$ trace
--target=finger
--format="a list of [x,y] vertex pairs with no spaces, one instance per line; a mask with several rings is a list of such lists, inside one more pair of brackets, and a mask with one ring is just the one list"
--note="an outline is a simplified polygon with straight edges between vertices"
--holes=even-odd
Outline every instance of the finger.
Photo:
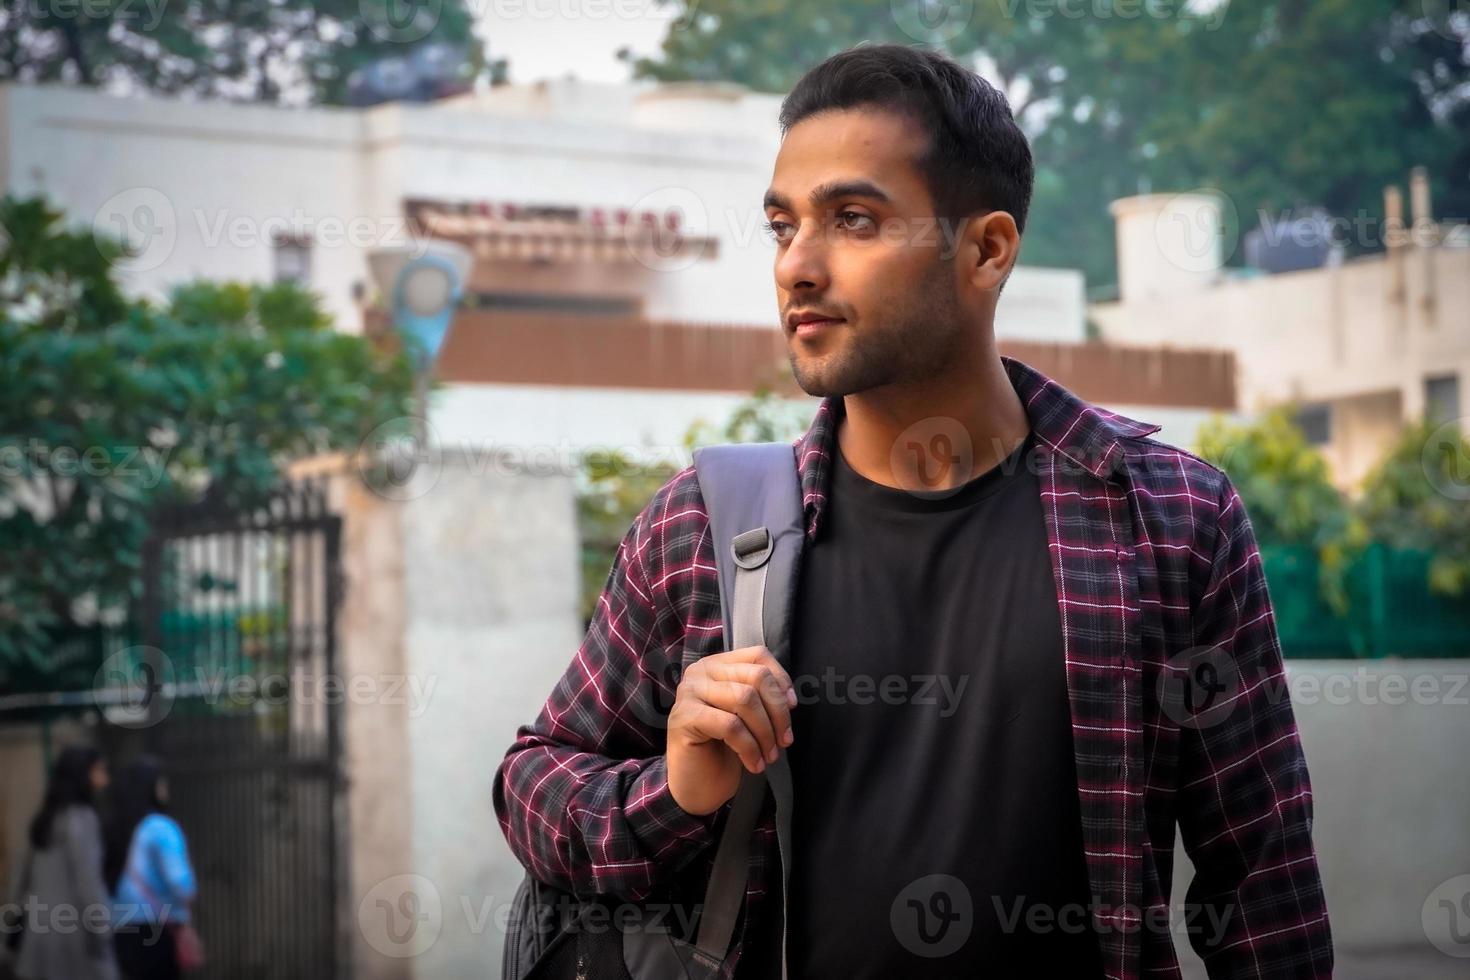
[[747,770],[753,773],[761,773],[766,765],[758,742],[738,715],[706,703],[695,719],[692,727],[698,733],[710,739],[721,742],[733,751]]
[[794,693],[794,688],[787,687],[772,669],[763,662],[750,662],[734,663],[728,662],[711,663],[706,675],[711,681],[742,683],[757,690],[763,701],[778,739],[783,739],[791,727],[791,715],[792,701],[788,696],[787,691]]
[[704,702],[738,716],[758,742],[760,756],[768,760],[777,749],[777,731],[766,707],[765,701],[760,692],[749,684],[735,681],[706,680],[697,693]]
[[795,689],[793,680],[785,668],[766,646],[761,645],[742,648],[704,658],[701,662],[710,661],[711,666],[722,663],[757,663],[768,667],[785,688]]

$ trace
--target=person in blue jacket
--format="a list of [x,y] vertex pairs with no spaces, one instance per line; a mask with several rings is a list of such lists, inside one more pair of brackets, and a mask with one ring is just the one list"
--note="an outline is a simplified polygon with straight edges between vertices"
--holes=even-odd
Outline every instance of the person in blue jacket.
[[172,980],[180,975],[178,947],[183,929],[192,932],[190,909],[198,890],[182,827],[167,813],[168,784],[160,762],[146,755],[128,765],[115,781],[113,814],[108,837],[107,874],[114,893],[113,920],[117,960],[122,976],[130,980]]

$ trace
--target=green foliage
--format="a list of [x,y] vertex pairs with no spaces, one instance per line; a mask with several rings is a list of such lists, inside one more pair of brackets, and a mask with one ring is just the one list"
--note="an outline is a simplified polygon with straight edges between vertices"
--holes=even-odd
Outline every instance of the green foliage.
[[1281,544],[1321,544],[1340,535],[1348,519],[1347,503],[1331,481],[1326,459],[1307,442],[1301,430],[1293,421],[1290,407],[1278,407],[1247,423],[1236,424],[1218,415],[1207,421],[1198,432],[1199,456],[1225,470],[1246,502],[1257,536]]
[[634,519],[662,485],[677,473],[681,467],[673,460],[640,460],[631,453],[619,450],[586,454],[580,474],[577,503],[579,539],[581,543],[581,592],[580,607],[584,623],[590,621],[600,594],[607,581],[620,543]]
[[1326,460],[1306,440],[1288,405],[1273,409],[1250,423],[1234,424],[1219,415],[1211,419],[1198,431],[1198,455],[1225,471],[1244,501],[1258,540],[1264,546],[1305,546],[1314,550],[1319,562],[1321,594],[1335,610],[1342,611],[1348,603],[1345,576],[1350,561],[1363,542],[1363,533],[1342,493],[1332,484]]
[[447,42],[467,51],[469,78],[504,75],[504,64],[487,65],[482,43],[474,35],[474,8],[464,0],[427,4],[398,0],[277,0],[269,3],[167,2],[159,0],[11,3],[0,7],[0,81],[44,82],[53,81],[265,102],[346,102],[346,79],[354,69],[379,58],[408,54],[417,43]]
[[96,329],[124,318],[130,308],[110,276],[111,263],[121,255],[121,248],[104,241],[99,244],[90,234],[64,229],[61,214],[47,207],[43,199],[0,199],[0,308],[7,317],[29,321],[36,329],[51,332]]
[[752,442],[792,441],[805,431],[810,422],[813,407],[777,394],[771,387],[761,387],[737,405],[721,428],[701,419],[691,424],[684,437],[684,445],[688,452],[705,445]]
[[365,339],[336,332],[315,297],[294,286],[196,282],[179,287],[161,308],[121,298],[107,264],[117,250],[62,227],[61,216],[38,201],[0,200],[0,226],[10,232],[0,248],[0,538],[7,542],[0,568],[0,678],[9,664],[45,667],[54,637],[122,618],[134,591],[151,509],[162,503],[207,496],[236,504],[256,499],[277,480],[283,463],[302,454],[356,447],[378,423],[408,414],[411,377],[406,361],[377,352]]
[[1430,553],[1428,575],[1430,591],[1441,595],[1458,596],[1470,594],[1470,442],[1458,430],[1421,423],[1407,428],[1382,462],[1366,477],[1358,508],[1373,540],[1397,549],[1416,549]]
[[1321,593],[1335,612],[1343,613],[1349,601],[1348,575],[1353,567],[1364,563],[1374,545],[1398,554],[1421,553],[1426,556],[1426,592],[1448,597],[1470,596],[1470,443],[1457,430],[1420,423],[1409,425],[1363,482],[1361,493],[1350,501],[1330,483],[1326,462],[1306,441],[1293,421],[1291,407],[1281,407],[1246,425],[1233,425],[1217,416],[1200,431],[1200,455],[1227,471],[1245,501],[1262,548],[1310,548],[1319,562]]

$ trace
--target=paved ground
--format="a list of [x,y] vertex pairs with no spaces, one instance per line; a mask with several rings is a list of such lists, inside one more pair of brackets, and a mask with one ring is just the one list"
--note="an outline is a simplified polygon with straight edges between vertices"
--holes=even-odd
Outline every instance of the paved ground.
[[[1423,946],[1392,949],[1336,949],[1334,980],[1467,980],[1470,976],[1470,959],[1447,957],[1426,942]],[[1181,949],[1185,980],[1207,980],[1207,974],[1191,951]]]

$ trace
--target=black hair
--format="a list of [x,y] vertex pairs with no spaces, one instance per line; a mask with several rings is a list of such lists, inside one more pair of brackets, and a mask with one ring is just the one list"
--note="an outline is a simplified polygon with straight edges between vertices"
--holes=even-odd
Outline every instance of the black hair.
[[165,775],[161,762],[153,756],[143,755],[128,764],[114,780],[111,813],[106,833],[106,849],[104,859],[104,876],[109,887],[115,889],[126,865],[133,836],[138,826],[149,814],[168,811],[158,792],[159,781]]
[[96,808],[95,795],[91,780],[91,769],[101,758],[100,752],[91,746],[70,745],[61,751],[50,773],[42,806],[31,822],[29,836],[33,848],[40,850],[49,848],[52,838],[52,825],[57,814],[68,806],[81,805]]
[[803,119],[830,110],[872,107],[902,113],[930,133],[930,147],[917,164],[928,185],[938,217],[956,220],[984,211],[1001,210],[1011,214],[1019,230],[1024,230],[1035,175],[1030,146],[1014,119],[1005,96],[983,78],[939,52],[898,44],[863,44],[830,57],[806,72],[783,101],[778,119],[782,136]]

